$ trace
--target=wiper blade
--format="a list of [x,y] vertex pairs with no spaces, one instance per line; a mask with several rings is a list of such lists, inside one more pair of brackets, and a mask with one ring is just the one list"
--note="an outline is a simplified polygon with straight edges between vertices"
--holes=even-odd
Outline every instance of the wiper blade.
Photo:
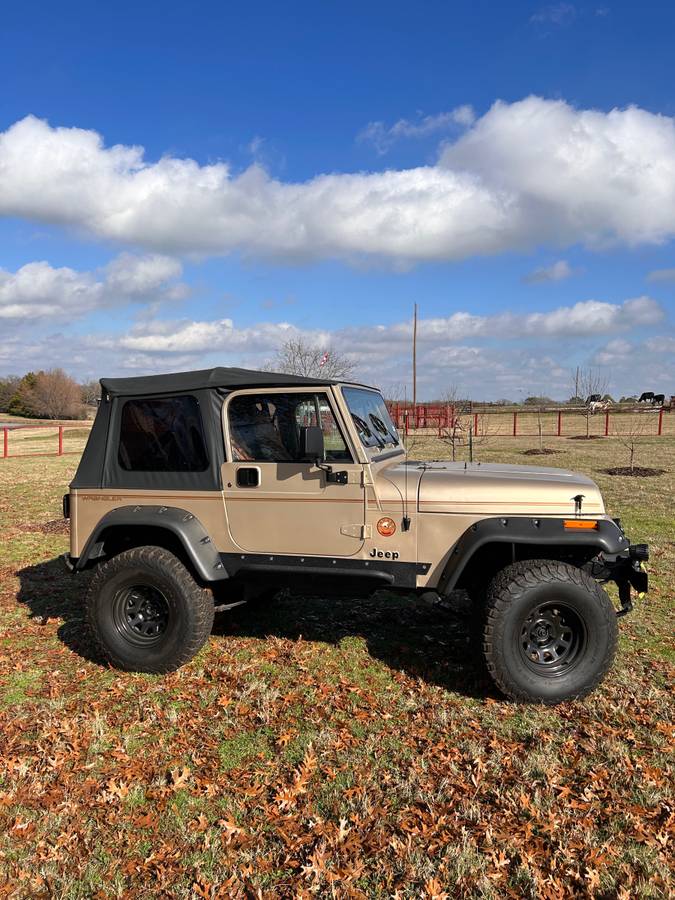
[[391,433],[382,419],[381,419],[373,413],[369,413],[369,417],[378,431],[396,445],[398,444],[398,438]]
[[352,413],[352,417],[357,427],[367,439],[375,438],[374,439],[381,450],[385,445],[383,441],[371,430],[366,421],[356,414]]

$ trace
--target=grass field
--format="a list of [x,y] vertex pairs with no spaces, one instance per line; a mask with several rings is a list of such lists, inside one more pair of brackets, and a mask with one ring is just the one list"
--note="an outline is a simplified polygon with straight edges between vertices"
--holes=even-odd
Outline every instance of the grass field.
[[[88,579],[67,577],[55,558],[67,548],[67,534],[59,523],[61,497],[76,465],[76,456],[0,461],[0,896],[25,897],[547,897],[673,897],[673,597],[675,593],[675,438],[645,439],[637,462],[667,470],[651,479],[608,476],[601,470],[628,461],[616,440],[546,439],[557,454],[539,460],[521,455],[535,440],[498,438],[476,448],[478,459],[553,465],[582,470],[600,482],[611,514],[620,515],[631,539],[651,544],[651,593],[622,624],[619,655],[607,683],[590,698],[551,709],[513,705],[494,692],[468,639],[468,615],[460,606],[439,610],[383,594],[363,602],[279,599],[267,609],[221,615],[208,644],[191,665],[167,677],[120,674],[99,665],[82,628],[82,599]],[[448,448],[434,439],[417,439],[411,453],[420,459],[448,456]]]

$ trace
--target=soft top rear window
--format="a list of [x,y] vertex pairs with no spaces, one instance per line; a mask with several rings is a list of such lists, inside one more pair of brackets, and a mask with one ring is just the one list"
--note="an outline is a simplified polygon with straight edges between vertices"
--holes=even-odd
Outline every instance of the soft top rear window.
[[158,472],[204,472],[209,464],[203,425],[199,404],[195,397],[190,395],[181,396],[131,400],[125,402],[121,414],[118,460],[121,468],[127,471]]

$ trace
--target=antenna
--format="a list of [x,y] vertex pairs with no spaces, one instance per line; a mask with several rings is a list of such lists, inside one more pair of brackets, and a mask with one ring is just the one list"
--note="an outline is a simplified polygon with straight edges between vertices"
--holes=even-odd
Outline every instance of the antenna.
[[417,332],[417,302],[414,305],[413,332],[412,361],[413,400],[413,421],[416,428],[416,405],[417,401],[416,380],[416,354]]
[[[406,450],[406,457],[404,461],[404,494],[402,530],[405,531],[409,530],[410,524],[410,519],[408,515],[408,448],[406,443],[407,419],[407,412],[404,412],[404,427],[403,431],[404,441],[404,446]],[[407,410],[407,387],[404,387],[404,410]]]

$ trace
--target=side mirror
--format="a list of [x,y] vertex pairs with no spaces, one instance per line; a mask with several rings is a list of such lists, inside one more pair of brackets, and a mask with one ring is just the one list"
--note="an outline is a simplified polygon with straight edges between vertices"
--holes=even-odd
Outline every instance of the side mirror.
[[323,462],[325,454],[323,431],[319,426],[303,426],[300,430],[300,458],[304,461],[318,462]]

